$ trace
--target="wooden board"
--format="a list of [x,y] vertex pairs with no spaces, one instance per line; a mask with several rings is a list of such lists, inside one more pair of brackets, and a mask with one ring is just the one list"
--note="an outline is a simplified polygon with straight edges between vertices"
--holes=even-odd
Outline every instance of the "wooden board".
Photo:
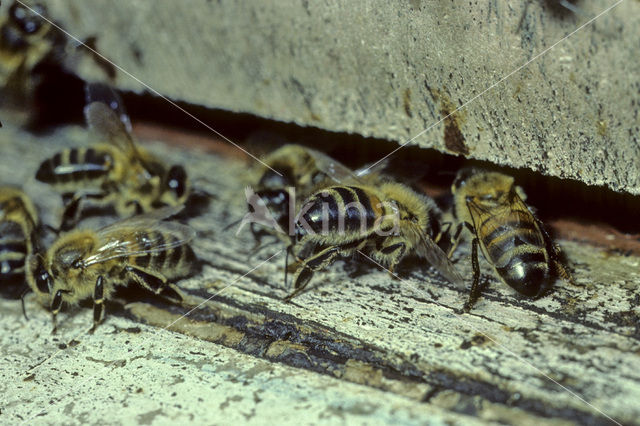
[[[395,280],[362,257],[340,263],[315,277],[308,290],[288,304],[280,299],[288,293],[283,284],[284,247],[277,244],[251,257],[253,241],[247,228],[236,237],[234,229],[223,229],[245,213],[244,187],[248,182],[248,164],[231,156],[208,153],[202,148],[187,150],[157,143],[149,148],[173,162],[184,164],[198,187],[214,195],[207,212],[189,221],[199,234],[193,245],[198,255],[209,263],[200,274],[178,283],[190,297],[185,307],[165,304],[160,301],[110,305],[103,328],[119,315],[222,345],[248,355],[282,365],[293,371],[305,370],[381,391],[372,403],[385,404],[384,394],[460,416],[472,415],[488,421],[536,424],[549,422],[590,424],[633,423],[640,417],[640,288],[640,258],[622,256],[605,250],[567,241],[560,241],[575,270],[576,288],[558,280],[552,295],[537,301],[523,299],[495,279],[485,261],[480,262],[488,286],[475,309],[469,314],[458,314],[468,292],[447,282],[426,265],[408,261],[398,270],[402,280]],[[26,188],[45,209],[45,220],[52,221],[59,210],[59,200],[31,177],[41,159],[65,146],[87,142],[83,129],[58,130],[52,137],[37,138],[6,126],[1,132],[0,180],[11,183],[26,182]],[[463,245],[456,267],[470,280],[468,253]],[[31,315],[46,316],[31,298],[26,303]]]

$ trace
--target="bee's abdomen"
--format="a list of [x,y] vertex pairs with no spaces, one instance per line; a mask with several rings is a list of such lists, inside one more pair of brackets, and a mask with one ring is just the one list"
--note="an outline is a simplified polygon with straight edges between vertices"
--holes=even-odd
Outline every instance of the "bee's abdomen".
[[[168,278],[176,276],[181,276],[188,272],[195,262],[195,255],[189,246],[178,242],[174,236],[170,235],[166,235],[158,231],[153,231],[141,235],[138,240],[142,251],[147,250],[152,250],[136,257],[132,261],[139,268],[159,271]],[[154,250],[154,248],[166,246],[175,245],[175,247],[163,249]]]
[[24,273],[25,258],[29,250],[27,238],[24,234],[21,226],[16,222],[10,221],[0,222],[0,278]]
[[486,248],[490,261],[495,267],[497,272],[506,283],[522,294],[529,296],[536,296],[545,285],[550,276],[549,265],[543,238],[533,222],[517,221],[513,223],[507,223],[498,227],[490,233],[482,238],[483,244]]
[[371,205],[371,199],[364,190],[358,187],[346,186],[342,187],[331,187],[314,195],[310,201],[311,205],[302,217],[314,232],[323,234],[323,225],[328,232],[358,232],[362,229],[368,230],[372,228],[376,219],[376,214]]
[[109,153],[97,150],[93,148],[72,148],[57,153],[52,157],[42,162],[36,174],[36,180],[50,184],[64,184],[74,182],[85,182],[100,179],[107,175],[112,170],[113,159]]

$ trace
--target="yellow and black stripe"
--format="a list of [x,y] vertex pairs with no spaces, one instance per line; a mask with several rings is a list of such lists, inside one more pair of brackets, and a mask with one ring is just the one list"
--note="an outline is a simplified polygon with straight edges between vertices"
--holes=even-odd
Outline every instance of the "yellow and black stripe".
[[42,182],[54,185],[58,184],[83,183],[94,181],[106,177],[111,171],[113,167],[113,159],[110,153],[99,149],[81,147],[83,148],[70,148],[57,153],[52,157],[42,162],[36,174],[36,179]]
[[478,236],[489,261],[493,264],[501,278],[509,285],[522,294],[529,296],[536,296],[548,280],[551,274],[545,241],[531,213],[515,205],[507,215],[490,215],[476,226]]
[[[189,270],[195,262],[195,255],[191,247],[185,244],[179,244],[175,236],[157,231],[151,231],[149,232],[142,232],[137,236],[137,240],[140,250],[143,254],[133,256],[130,260],[131,264],[141,269],[157,271],[168,278],[175,276],[183,275],[185,270]],[[170,246],[172,245],[176,247],[164,249],[157,249],[157,247]]]
[[[342,231],[347,232],[360,232],[363,223],[366,230],[372,230],[376,220],[382,213],[379,198],[359,186],[332,186],[315,193],[305,204],[306,210],[302,217],[314,232],[320,234],[326,231],[330,233]],[[341,218],[345,222],[340,230]]]

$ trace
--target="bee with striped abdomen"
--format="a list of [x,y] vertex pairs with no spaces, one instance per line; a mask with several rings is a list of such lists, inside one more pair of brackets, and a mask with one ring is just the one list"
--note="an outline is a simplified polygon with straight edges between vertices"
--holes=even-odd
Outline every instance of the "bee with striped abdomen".
[[130,132],[130,123],[119,96],[107,86],[96,84],[87,87],[87,98],[90,103],[85,108],[86,123],[103,138],[106,142],[89,147],[79,147],[66,149],[41,163],[35,179],[48,184],[62,193],[64,205],[61,229],[68,230],[74,226],[82,210],[81,203],[100,207],[113,206],[118,214],[123,217],[138,213],[148,212],[161,207],[182,205],[190,195],[190,186],[183,166],[176,165],[169,167],[146,150],[136,145]]
[[94,305],[92,332],[101,320],[103,311],[103,303],[118,286],[125,286],[133,282],[155,293],[177,302],[182,300],[179,290],[171,281],[189,275],[196,261],[195,256],[189,244],[196,232],[187,225],[162,220],[179,212],[181,207],[168,207],[143,215],[134,216],[97,230],[76,230],[60,235],[46,252],[32,254],[28,259],[27,282],[40,300],[49,305],[53,316],[54,333],[56,329],[56,316],[63,303],[73,305],[92,296]]
[[524,201],[526,197],[521,188],[515,185],[512,177],[500,173],[483,171],[472,169],[464,169],[459,172],[451,187],[454,198],[454,210],[458,226],[453,238],[454,244],[449,254],[454,252],[464,227],[473,234],[472,247],[472,264],[474,273],[471,293],[464,309],[469,311],[479,296],[480,289],[479,282],[478,245],[487,261],[491,264],[502,281],[523,295],[531,297],[538,297],[544,294],[558,275],[573,284],[572,278],[561,262],[559,248],[554,244],[541,223],[534,215]]
[[295,289],[285,300],[290,300],[304,289],[315,272],[328,266],[340,256],[345,257],[361,252],[393,273],[394,268],[405,256],[413,254],[425,259],[451,282],[460,283],[462,278],[436,242],[440,237],[440,211],[431,199],[415,192],[402,184],[391,182],[380,182],[378,186],[366,185],[329,186],[312,194],[304,203],[296,218],[296,240],[293,250],[300,260],[293,279]]
[[[381,169],[385,167],[386,163],[353,171],[336,160],[319,151],[296,144],[287,144],[269,154],[263,161],[267,166],[261,172],[255,193],[264,203],[275,221],[286,234],[285,240],[290,241],[291,216],[299,205],[295,200],[304,200],[315,191],[325,186],[351,182],[363,184],[370,182],[377,177]],[[257,231],[252,225],[251,229],[258,245],[264,234],[273,234],[268,230]],[[291,193],[293,187],[295,194]]]
[[39,226],[39,220],[35,206],[24,192],[14,187],[2,186],[0,190],[0,283],[12,283],[23,282],[25,269],[25,258],[32,253],[37,244],[37,234]]

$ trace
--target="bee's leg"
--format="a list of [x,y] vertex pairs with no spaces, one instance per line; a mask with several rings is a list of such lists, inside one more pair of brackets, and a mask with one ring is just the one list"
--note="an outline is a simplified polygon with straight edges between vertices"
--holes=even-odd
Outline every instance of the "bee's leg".
[[72,228],[77,224],[78,220],[78,215],[80,210],[79,206],[81,201],[84,197],[82,195],[72,194],[67,193],[62,195],[64,208],[62,215],[62,218],[60,226],[57,232],[66,231]]
[[565,266],[559,260],[555,259],[553,260],[552,260],[558,275],[559,276],[573,286],[582,287],[582,285],[576,283],[571,274]]
[[183,302],[184,298],[178,286],[172,283],[167,283],[160,293],[161,296],[170,300],[174,303],[179,304]]
[[330,265],[337,257],[340,253],[340,247],[334,246],[327,248],[304,260],[303,262],[294,275],[294,291],[283,299],[287,302],[304,290],[312,277],[314,272],[322,269]]
[[451,237],[451,241],[452,245],[447,254],[447,257],[450,259],[459,244],[462,230],[466,228],[472,235],[476,234],[475,230],[471,224],[467,222],[462,222],[457,225],[455,234]]
[[160,294],[167,285],[167,281],[165,277],[161,275],[153,274],[148,271],[134,267],[128,265],[127,269],[134,281],[155,294]]
[[27,316],[25,304],[25,297],[28,293],[32,291],[31,288],[27,288],[22,294],[21,297],[21,301],[22,311],[25,318],[25,320],[27,320],[28,322],[29,318]]
[[378,255],[376,256],[380,259],[382,264],[388,265],[388,272],[393,279],[400,279],[394,272],[395,268],[406,252],[406,244],[403,242],[396,239],[386,239],[378,250]]
[[450,237],[450,240],[451,246],[446,256],[450,259],[453,254],[453,253],[459,244],[461,232],[462,232],[464,223],[460,222],[456,227],[456,230],[454,234]]
[[562,253],[560,247],[552,241],[542,222],[534,216],[534,217],[538,224],[544,239],[547,251],[549,254],[551,262],[558,276],[574,286],[582,286],[575,282],[567,267],[562,262]]
[[157,295],[164,297],[174,302],[179,303],[184,299],[178,287],[168,282],[166,278],[160,274],[128,266],[127,270],[134,281],[143,287]]
[[249,226],[252,236],[254,240],[254,245],[252,249],[252,252],[261,246],[262,242],[262,238],[263,238],[265,234],[264,230],[255,228],[256,223],[252,222]]
[[452,222],[445,222],[443,223],[442,224],[442,228],[434,238],[434,242],[437,244],[440,240],[442,236],[449,233],[452,225]]
[[469,312],[477,300],[480,294],[480,285],[479,283],[480,273],[478,257],[478,249],[479,241],[476,236],[472,241],[472,251],[471,256],[473,272],[473,281],[469,298],[465,304],[463,308],[463,312]]
[[91,334],[93,334],[97,326],[101,321],[104,308],[104,280],[103,276],[98,276],[94,289],[93,302],[93,325],[89,332]]
[[79,220],[79,215],[81,211],[80,204],[83,200],[92,199],[100,200],[106,198],[108,194],[103,192],[84,192],[80,193],[69,193],[63,194],[63,198],[64,210],[62,215],[62,219],[59,231],[67,231],[75,227]]
[[[304,263],[305,259],[314,254],[316,247],[304,242],[291,243],[287,246],[287,250],[285,258],[284,277],[284,282],[285,288],[289,289],[288,280],[288,273],[291,271],[298,271],[299,265]],[[291,254],[295,259],[295,263],[289,264],[288,260]],[[294,252],[295,247],[301,246],[300,250]]]
[[55,294],[50,307],[52,315],[53,328],[52,333],[54,335],[57,331],[57,314],[59,313],[62,303],[62,291],[58,290]]

